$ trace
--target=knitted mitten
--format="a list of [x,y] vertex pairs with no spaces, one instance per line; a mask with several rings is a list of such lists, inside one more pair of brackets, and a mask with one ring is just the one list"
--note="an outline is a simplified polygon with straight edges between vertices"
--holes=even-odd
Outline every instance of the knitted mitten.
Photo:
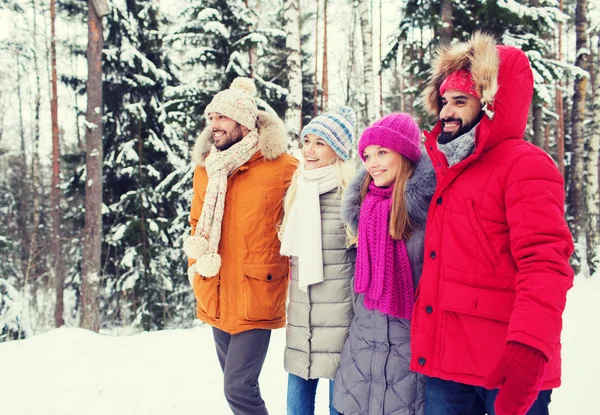
[[496,415],[525,415],[537,398],[543,381],[548,361],[544,354],[537,349],[517,342],[508,342],[496,366],[483,382],[486,389],[500,389],[495,402]]

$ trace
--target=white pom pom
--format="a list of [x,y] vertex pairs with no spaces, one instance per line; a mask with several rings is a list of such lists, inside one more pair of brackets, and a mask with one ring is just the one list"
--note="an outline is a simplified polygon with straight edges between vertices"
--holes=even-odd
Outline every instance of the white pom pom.
[[251,78],[241,77],[237,77],[232,83],[230,87],[232,89],[239,89],[243,90],[251,96],[255,96],[257,90],[254,82]]
[[216,275],[219,271],[221,264],[221,257],[215,253],[206,254],[197,260],[196,264],[196,271],[201,275],[205,277],[212,277]]
[[349,107],[340,105],[337,109],[337,113],[338,111],[348,122],[354,126],[356,123],[356,116],[354,111]]
[[187,237],[183,244],[183,249],[189,258],[196,259],[200,258],[206,251],[208,247],[208,241],[205,239],[197,235]]
[[193,289],[193,281],[196,274],[197,274],[195,264],[193,264],[188,268],[187,273],[189,282]]

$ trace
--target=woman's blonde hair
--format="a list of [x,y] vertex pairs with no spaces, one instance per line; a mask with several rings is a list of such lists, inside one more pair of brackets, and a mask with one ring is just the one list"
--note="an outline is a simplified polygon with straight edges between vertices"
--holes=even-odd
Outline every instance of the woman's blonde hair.
[[[401,165],[397,172],[394,183],[394,188],[392,196],[392,205],[390,215],[390,220],[389,233],[393,240],[409,239],[414,229],[409,217],[408,209],[406,204],[405,193],[406,184],[413,174],[415,169],[415,164],[407,158],[401,155]],[[367,173],[361,187],[361,205],[364,200],[368,191],[369,186],[373,179],[371,175]],[[351,239],[351,243],[356,243],[358,237],[354,234]]]
[[[291,183],[287,191],[283,201],[284,212],[284,216],[278,228],[278,236],[281,241],[288,218],[289,213],[296,198],[297,182],[301,170],[300,166],[294,174],[292,178]],[[337,158],[334,163],[335,170],[341,186],[338,187],[337,194],[343,194],[343,193],[350,182],[355,172],[355,166],[353,160],[345,161]],[[347,243],[353,237],[347,226],[345,226],[346,231]]]

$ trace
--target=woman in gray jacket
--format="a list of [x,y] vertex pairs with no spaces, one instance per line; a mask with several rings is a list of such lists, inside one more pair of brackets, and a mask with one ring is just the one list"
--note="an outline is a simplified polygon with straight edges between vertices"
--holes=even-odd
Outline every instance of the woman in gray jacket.
[[336,111],[331,111],[314,118],[301,132],[303,161],[293,178],[284,201],[285,216],[280,231],[282,241],[281,254],[291,256],[291,273],[284,359],[285,370],[289,373],[288,382],[287,415],[314,415],[316,389],[320,378],[330,379],[330,415],[339,414],[331,404],[333,383],[353,312],[352,280],[354,275],[355,249],[348,249],[348,234],[340,216],[342,192],[354,174],[354,165],[349,159],[349,152],[352,142],[355,117],[351,108],[341,107]]
[[360,157],[365,161],[366,171],[362,169],[352,181],[345,194],[341,216],[358,236],[356,268],[354,290],[357,294],[353,318],[335,381],[333,406],[343,415],[420,415],[424,413],[424,382],[422,376],[410,371],[410,320],[422,267],[424,230],[429,203],[435,189],[435,176],[433,168],[425,153],[421,156],[419,128],[409,115],[400,113],[389,115],[371,125],[361,136],[358,148]]

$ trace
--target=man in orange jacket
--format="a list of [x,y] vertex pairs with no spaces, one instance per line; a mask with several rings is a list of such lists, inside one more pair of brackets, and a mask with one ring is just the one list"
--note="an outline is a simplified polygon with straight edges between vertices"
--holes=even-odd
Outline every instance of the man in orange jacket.
[[282,201],[298,162],[287,153],[287,135],[283,122],[275,116],[258,110],[253,97],[256,91],[253,81],[247,78],[237,78],[228,89],[217,94],[205,110],[209,125],[199,136],[192,153],[196,165],[193,183],[194,193],[190,216],[192,234],[183,245],[189,259],[188,277],[197,301],[197,318],[212,326],[219,361],[224,373],[224,392],[232,411],[235,415],[262,415],[268,413],[260,394],[258,380],[266,355],[270,339],[270,329],[285,327],[285,305],[287,290],[288,260],[279,254],[280,246],[276,229],[282,215]]

